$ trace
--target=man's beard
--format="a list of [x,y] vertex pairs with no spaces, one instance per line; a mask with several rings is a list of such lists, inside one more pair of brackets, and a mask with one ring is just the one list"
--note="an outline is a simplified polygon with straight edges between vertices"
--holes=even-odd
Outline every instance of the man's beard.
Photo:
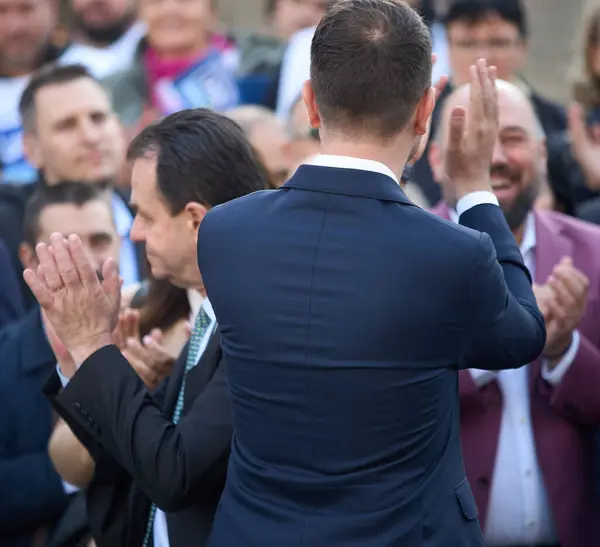
[[96,44],[110,45],[122,37],[129,29],[135,20],[135,14],[131,13],[126,15],[120,20],[102,27],[89,26],[81,17],[76,14],[74,16],[74,26],[79,29],[92,42]]
[[[524,187],[521,193],[517,195],[513,202],[507,207],[503,207],[501,202],[500,206],[510,229],[514,232],[523,224],[529,213],[532,209],[537,198],[541,187],[542,177],[541,172],[536,172],[529,181],[525,182]],[[456,210],[457,201],[452,184],[442,186],[444,200],[451,209]],[[491,171],[491,174],[495,173],[493,167]]]
[[523,225],[528,215],[532,210],[535,202],[538,196],[541,180],[539,177],[535,177],[534,179],[528,182],[523,190],[515,199],[511,204],[509,208],[502,207],[502,203],[500,204],[509,228],[514,232]]

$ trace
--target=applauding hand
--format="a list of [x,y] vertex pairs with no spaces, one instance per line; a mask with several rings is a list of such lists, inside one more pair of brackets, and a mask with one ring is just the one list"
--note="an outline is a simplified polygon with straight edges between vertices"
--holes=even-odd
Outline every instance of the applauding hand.
[[37,244],[36,251],[40,266],[36,272],[30,269],[25,270],[24,278],[40,305],[47,319],[51,324],[56,335],[72,358],[74,363],[82,363],[93,353],[104,346],[113,343],[112,332],[117,323],[120,304],[120,282],[116,265],[110,258],[103,265],[103,282],[101,283],[96,272],[87,257],[80,239],[74,235],[65,240],[61,234],[53,233],[50,239],[52,250],[44,243]]
[[139,310],[129,309],[120,313],[119,322],[114,334],[115,342],[127,360],[149,389],[155,389],[161,381],[171,373],[172,367],[177,356],[169,352],[164,343],[164,333],[159,329],[154,329],[142,339],[140,335]]
[[575,268],[570,258],[566,257],[555,267],[547,282],[552,291],[554,297],[548,300],[548,313],[546,318],[547,340],[543,355],[550,360],[558,362],[562,356],[568,349],[572,341],[573,332],[578,326],[585,313],[587,295],[589,284],[587,277]]

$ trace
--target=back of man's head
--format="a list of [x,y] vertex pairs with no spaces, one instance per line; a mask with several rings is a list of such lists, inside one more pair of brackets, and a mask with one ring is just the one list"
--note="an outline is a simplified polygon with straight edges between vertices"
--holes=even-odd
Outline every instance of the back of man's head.
[[[199,108],[180,111],[150,125],[140,132],[130,144],[127,156],[130,163],[142,158],[154,157],[156,161],[156,177],[158,189],[173,215],[179,214],[189,202],[196,202],[212,207],[255,191],[267,188],[266,174],[255,152],[241,128],[232,120],[223,115],[206,109]],[[131,182],[135,193],[135,180]]]
[[432,47],[429,30],[415,11],[404,2],[397,0],[346,0],[335,3],[319,24],[314,35],[311,48],[311,81],[323,125],[343,132],[368,134],[382,138],[388,138],[404,130],[412,118],[419,102],[431,85]]

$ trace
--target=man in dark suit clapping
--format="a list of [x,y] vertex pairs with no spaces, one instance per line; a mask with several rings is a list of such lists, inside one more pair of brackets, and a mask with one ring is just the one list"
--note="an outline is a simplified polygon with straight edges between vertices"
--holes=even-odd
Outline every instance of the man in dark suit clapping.
[[[196,318],[190,341],[177,362],[169,379],[151,394],[109,337],[101,350],[89,359],[81,354],[61,330],[49,314],[49,320],[71,354],[60,365],[60,373],[53,377],[48,388],[58,412],[95,459],[94,476],[88,490],[88,512],[93,536],[98,547],[130,546],[181,547],[203,545],[210,532],[214,514],[224,484],[232,432],[232,426],[217,324],[209,301],[205,299]],[[155,278],[167,278],[178,286],[203,292],[203,286],[196,259],[197,229],[209,208],[267,186],[266,179],[254,153],[239,127],[233,121],[207,110],[199,109],[179,112],[142,131],[129,147],[129,158],[132,163],[132,205],[137,211],[131,233],[132,240],[145,242],[148,259]],[[105,269],[105,285],[115,280],[109,264]],[[152,358],[153,340],[145,341],[142,349]],[[83,363],[77,372],[75,363]]]

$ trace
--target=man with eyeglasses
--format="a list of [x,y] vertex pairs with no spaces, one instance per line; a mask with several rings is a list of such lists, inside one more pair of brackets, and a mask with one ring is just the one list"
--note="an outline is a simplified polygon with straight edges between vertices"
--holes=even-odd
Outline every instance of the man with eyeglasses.
[[[444,17],[448,47],[449,61],[451,68],[451,85],[446,86],[438,101],[432,119],[432,137],[435,136],[442,104],[454,88],[469,82],[469,67],[480,58],[485,58],[489,66],[497,66],[498,78],[516,84],[529,98],[547,136],[566,130],[566,115],[563,107],[541,96],[520,76],[527,57],[528,35],[528,26],[525,8],[521,0],[451,0]],[[414,168],[413,178],[419,185],[432,205],[440,201],[439,187],[435,184],[428,161],[426,152]]]

